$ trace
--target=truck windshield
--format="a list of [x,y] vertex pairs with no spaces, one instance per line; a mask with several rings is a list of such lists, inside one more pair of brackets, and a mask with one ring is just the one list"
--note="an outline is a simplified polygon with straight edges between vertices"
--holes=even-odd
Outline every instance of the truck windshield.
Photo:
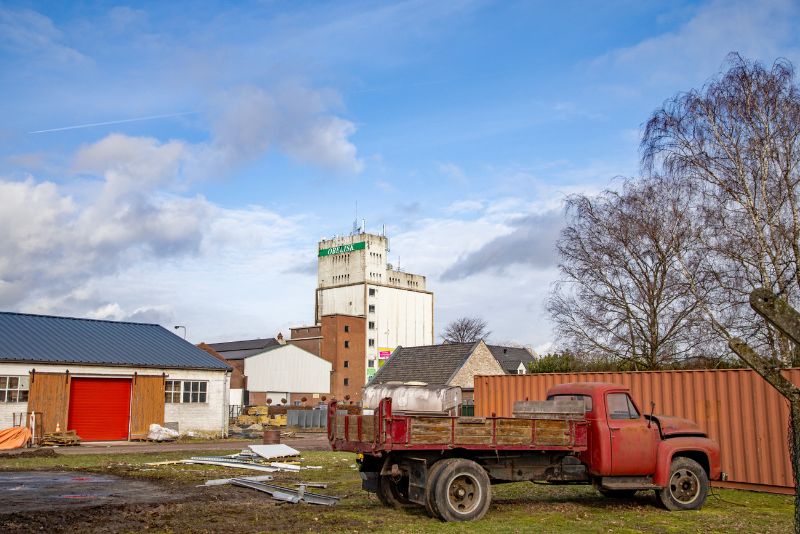
[[552,395],[547,398],[547,400],[578,400],[583,401],[586,413],[591,412],[593,407],[592,401],[592,397],[588,395]]

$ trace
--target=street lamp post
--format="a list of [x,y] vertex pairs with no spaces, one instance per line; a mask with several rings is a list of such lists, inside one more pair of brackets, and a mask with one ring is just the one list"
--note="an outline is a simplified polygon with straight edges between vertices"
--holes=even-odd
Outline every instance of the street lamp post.
[[174,326],[174,330],[183,329],[183,339],[187,339],[186,338],[187,333],[186,326],[181,325],[178,325]]

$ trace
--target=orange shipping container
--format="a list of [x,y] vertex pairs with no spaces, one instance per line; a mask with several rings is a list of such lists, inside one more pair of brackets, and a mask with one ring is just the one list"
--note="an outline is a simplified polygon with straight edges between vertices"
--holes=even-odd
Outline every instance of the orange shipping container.
[[[566,373],[488,376],[475,376],[475,415],[481,417],[495,416],[511,417],[514,400],[544,400],[547,390],[553,385],[570,382],[611,382],[628,385],[641,411],[649,413],[651,400],[656,403],[655,412],[694,420],[720,445],[723,471],[729,474],[729,480],[719,486],[783,493],[794,493],[794,487],[788,448],[789,403],[752,370],[693,370],[678,371],[583,373]],[[783,372],[794,383],[800,385],[800,367]]]

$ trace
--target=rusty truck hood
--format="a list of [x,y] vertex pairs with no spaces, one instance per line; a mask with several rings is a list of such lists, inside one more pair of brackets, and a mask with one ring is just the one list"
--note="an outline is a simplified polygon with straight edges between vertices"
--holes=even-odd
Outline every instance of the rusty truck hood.
[[652,417],[659,425],[663,436],[689,435],[700,436],[706,436],[705,432],[693,421],[678,417],[662,415],[656,415]]

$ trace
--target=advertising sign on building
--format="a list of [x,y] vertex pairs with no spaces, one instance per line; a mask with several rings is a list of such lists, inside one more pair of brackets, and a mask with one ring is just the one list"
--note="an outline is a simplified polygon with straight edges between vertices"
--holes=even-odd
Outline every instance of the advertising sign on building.
[[361,250],[365,249],[366,243],[363,241],[355,243],[339,245],[334,247],[320,249],[318,254],[320,258],[321,257],[345,253],[351,252],[357,250]]
[[381,360],[385,360],[389,358],[394,349],[393,348],[379,347],[378,350],[378,358]]

